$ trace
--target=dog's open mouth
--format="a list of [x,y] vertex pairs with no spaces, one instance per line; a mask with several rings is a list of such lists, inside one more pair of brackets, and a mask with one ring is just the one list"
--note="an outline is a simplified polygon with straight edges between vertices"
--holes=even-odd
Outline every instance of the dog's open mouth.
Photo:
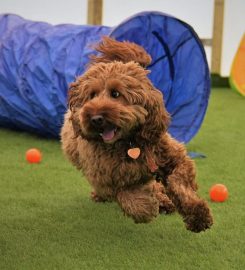
[[116,127],[106,127],[100,134],[100,135],[104,141],[104,142],[108,142],[113,141],[116,137],[116,136],[118,133],[119,129]]

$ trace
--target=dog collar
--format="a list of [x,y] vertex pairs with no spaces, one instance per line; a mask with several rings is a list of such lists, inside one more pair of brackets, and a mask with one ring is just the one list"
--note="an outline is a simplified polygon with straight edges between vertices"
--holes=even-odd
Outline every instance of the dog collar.
[[132,158],[132,159],[136,159],[140,156],[141,152],[140,148],[136,147],[132,148],[129,148],[127,152],[128,156]]
[[[158,168],[158,167],[155,161],[153,150],[147,146],[145,146],[145,153],[147,165],[151,172],[154,173]],[[138,147],[134,147],[134,145],[130,140],[129,146],[130,144],[130,148],[127,151],[128,156],[131,158],[136,160],[141,154],[141,149]]]
[[155,161],[154,154],[152,149],[148,149],[150,148],[147,146],[145,147],[146,159],[148,167],[152,173],[157,172],[155,171],[159,168],[158,167]]

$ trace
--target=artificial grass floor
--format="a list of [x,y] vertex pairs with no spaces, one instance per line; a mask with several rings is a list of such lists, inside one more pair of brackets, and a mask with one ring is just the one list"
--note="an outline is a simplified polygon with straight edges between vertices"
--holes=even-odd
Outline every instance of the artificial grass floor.
[[[90,188],[79,172],[66,161],[61,152],[59,141],[41,139],[31,135],[0,129],[0,269],[36,269],[163,269],[167,270],[190,269],[245,269],[245,118],[245,99],[228,89],[219,90],[215,89],[212,93],[207,115],[199,133],[188,146],[188,150],[201,152],[207,155],[207,159],[196,159],[198,172],[199,194],[208,200],[214,216],[215,223],[211,229],[203,233],[195,234],[186,230],[179,215],[175,214],[171,216],[160,216],[150,224],[134,224],[131,219],[124,217],[118,206],[114,203],[95,204],[89,198]],[[229,189],[229,199],[223,203],[211,203],[208,194],[209,187],[215,183],[224,183]],[[24,156],[27,149],[33,147],[41,148],[43,155],[43,162],[38,165],[27,164]]]

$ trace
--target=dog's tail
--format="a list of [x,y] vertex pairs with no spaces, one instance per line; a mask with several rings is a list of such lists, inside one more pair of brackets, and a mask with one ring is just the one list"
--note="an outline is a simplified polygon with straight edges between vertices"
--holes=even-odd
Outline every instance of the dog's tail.
[[139,63],[141,66],[146,67],[151,63],[151,56],[146,52],[144,48],[134,43],[126,41],[120,42],[106,36],[102,37],[102,42],[95,46],[96,51],[100,52],[100,55],[92,55],[91,58],[92,64],[95,63],[102,62],[107,63],[115,61],[120,61],[124,63],[126,63],[132,61]]

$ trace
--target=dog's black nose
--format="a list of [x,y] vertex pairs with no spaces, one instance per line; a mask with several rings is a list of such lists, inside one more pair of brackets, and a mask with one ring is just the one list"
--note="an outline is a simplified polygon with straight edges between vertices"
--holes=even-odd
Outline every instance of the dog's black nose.
[[101,115],[96,115],[91,117],[91,122],[95,127],[99,127],[103,126],[104,122],[104,117]]

